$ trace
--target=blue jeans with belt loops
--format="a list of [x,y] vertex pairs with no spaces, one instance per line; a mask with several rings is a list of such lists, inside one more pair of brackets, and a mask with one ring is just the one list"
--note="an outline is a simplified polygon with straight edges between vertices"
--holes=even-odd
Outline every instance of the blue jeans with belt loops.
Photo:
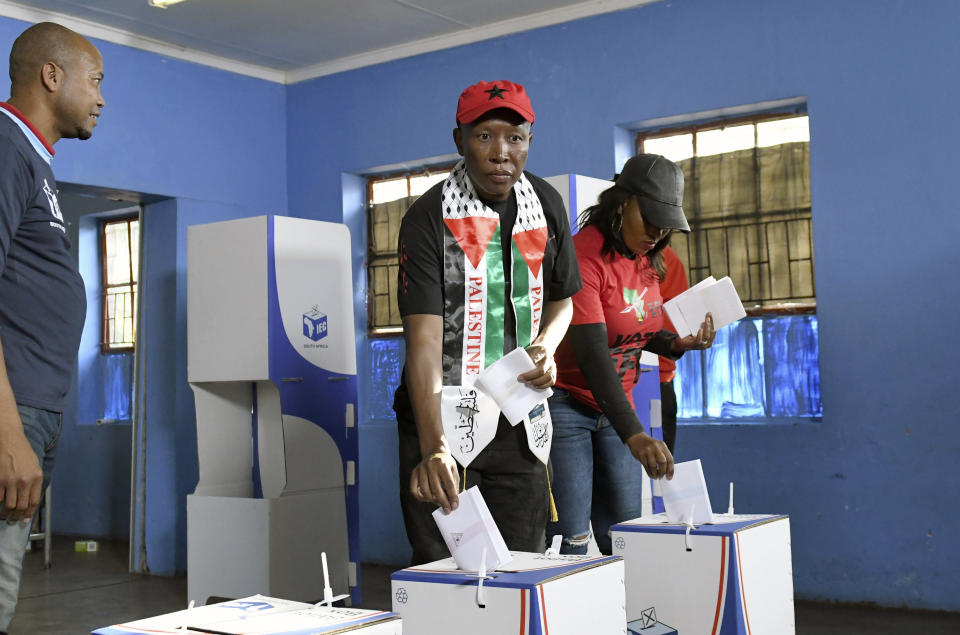
[[[22,568],[22,563],[30,531],[30,522],[20,522],[10,525],[0,520],[0,634],[6,634],[17,604]],[[49,484],[52,472],[56,445],[60,435],[62,424],[62,414],[27,406],[17,405],[26,438],[37,455],[43,472],[43,488]]]
[[553,425],[551,460],[553,471],[552,489],[558,513],[558,522],[549,522],[547,528],[547,545],[558,534],[563,536],[561,554],[586,554],[589,542],[591,520],[598,549],[605,554],[611,554],[610,525],[642,516],[642,479],[646,477],[641,463],[636,460],[614,430],[606,417],[575,398],[567,391],[555,387],[549,404]]

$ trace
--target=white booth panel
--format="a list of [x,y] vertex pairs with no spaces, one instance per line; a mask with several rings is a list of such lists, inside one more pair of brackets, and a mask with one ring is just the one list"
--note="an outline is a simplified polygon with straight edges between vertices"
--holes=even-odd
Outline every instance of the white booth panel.
[[252,405],[254,384],[250,382],[216,382],[212,383],[191,384],[194,394],[197,421],[203,423],[197,427],[199,478],[195,494],[207,496],[253,496],[252,477],[253,445],[252,428]]
[[350,588],[347,524],[342,487],[274,499],[215,497],[189,495],[187,499],[188,531],[188,599],[203,605],[211,597],[240,598],[258,593],[303,602],[316,602],[323,598],[323,582],[321,552],[326,552],[331,585],[335,594],[349,593]]
[[265,379],[269,377],[268,353],[267,252],[267,216],[192,226],[188,228],[188,372],[188,382],[232,381]]
[[353,316],[353,298],[350,235],[346,225],[284,217],[274,217],[274,263],[276,274],[278,302],[284,330],[294,350],[315,366],[331,372],[356,375],[355,326]]
[[578,225],[577,220],[582,212],[589,207],[597,203],[599,194],[613,185],[612,181],[579,175],[571,174],[546,177],[547,182],[559,191],[574,228]]

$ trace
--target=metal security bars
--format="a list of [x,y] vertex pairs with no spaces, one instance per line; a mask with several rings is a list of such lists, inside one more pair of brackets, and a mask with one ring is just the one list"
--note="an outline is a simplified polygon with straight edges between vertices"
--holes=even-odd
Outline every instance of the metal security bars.
[[812,312],[816,303],[813,257],[809,176],[809,135],[806,116],[777,114],[714,122],[683,128],[641,133],[637,139],[638,150],[663,154],[680,164],[685,176],[684,210],[694,231],[691,235],[674,234],[672,244],[686,267],[691,285],[709,275],[731,277],[750,313]]
[[367,274],[368,294],[367,309],[369,334],[375,336],[395,335],[403,331],[396,297],[398,271],[397,240],[402,217],[417,198],[430,187],[446,178],[453,166],[445,165],[408,173],[373,177],[368,181],[367,238]]

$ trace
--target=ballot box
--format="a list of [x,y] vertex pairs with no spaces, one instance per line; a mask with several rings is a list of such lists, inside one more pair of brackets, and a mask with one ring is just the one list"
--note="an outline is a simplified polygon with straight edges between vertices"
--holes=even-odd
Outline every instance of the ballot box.
[[92,635],[162,635],[205,634],[216,633],[220,635],[327,635],[346,633],[353,635],[402,635],[402,627],[400,617],[391,612],[315,605],[257,595],[249,597],[185,610],[95,630]]
[[789,634],[795,632],[789,518],[783,515],[714,514],[714,523],[697,526],[689,531],[686,525],[669,523],[663,513],[614,525],[611,529],[613,553],[624,558],[628,633],[635,635],[707,634],[712,635]]
[[617,556],[549,555],[511,551],[513,558],[510,562],[487,574],[481,585],[477,573],[458,570],[452,558],[392,573],[392,609],[402,617],[406,632],[418,635],[488,635],[496,633],[521,633],[525,635],[622,635],[625,631],[623,561]]

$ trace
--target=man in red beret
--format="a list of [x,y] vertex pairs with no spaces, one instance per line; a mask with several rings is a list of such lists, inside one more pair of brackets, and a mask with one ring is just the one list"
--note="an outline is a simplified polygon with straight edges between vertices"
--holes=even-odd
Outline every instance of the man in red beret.
[[544,531],[551,504],[547,466],[552,428],[546,401],[531,410],[521,423],[511,425],[491,398],[473,385],[482,370],[519,346],[525,349],[536,367],[517,379],[539,389],[553,386],[556,376],[553,355],[572,317],[571,297],[582,286],[561,195],[543,180],[525,171],[535,113],[522,85],[505,80],[473,84],[460,95],[453,138],[462,158],[445,181],[434,186],[411,206],[402,221],[399,236],[398,302],[404,325],[407,364],[393,404],[398,417],[401,503],[415,565],[450,555],[431,515],[438,505],[447,513],[458,506],[458,493],[477,484],[510,550],[542,551]]

